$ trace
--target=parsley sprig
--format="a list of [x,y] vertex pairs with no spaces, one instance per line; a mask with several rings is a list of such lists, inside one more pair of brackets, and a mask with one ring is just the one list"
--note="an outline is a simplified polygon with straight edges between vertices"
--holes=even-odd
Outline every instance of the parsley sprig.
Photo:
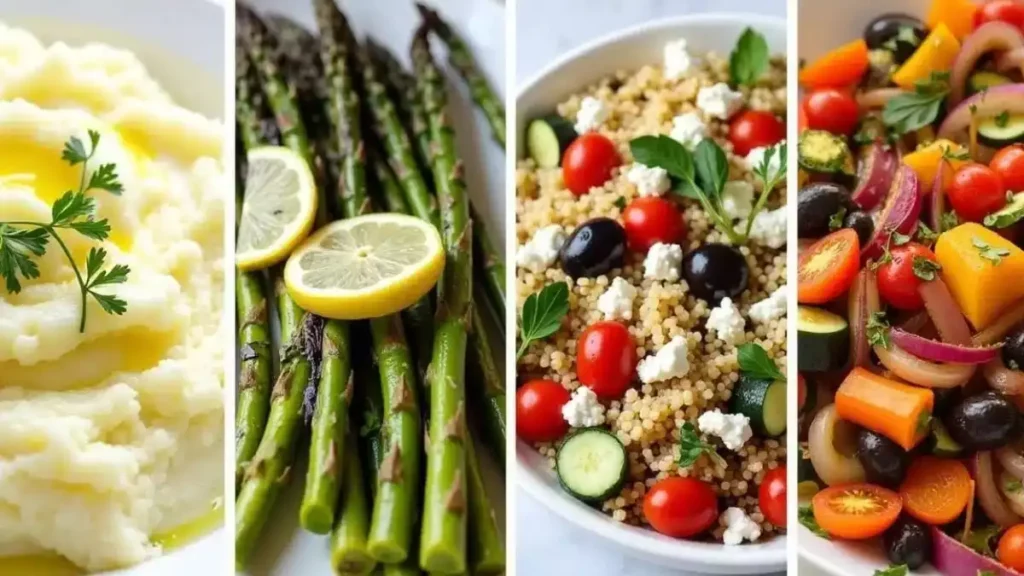
[[725,460],[717,452],[714,446],[704,441],[696,429],[691,423],[688,422],[683,424],[680,430],[680,454],[678,460],[679,467],[687,468],[693,465],[702,454],[706,454],[712,461],[716,467],[722,467],[726,466]]
[[521,315],[520,330],[521,344],[517,352],[517,361],[525,353],[530,343],[549,336],[557,331],[561,325],[562,320],[569,310],[568,287],[565,282],[555,282],[544,287],[539,293],[531,294],[524,303]]
[[882,348],[889,349],[891,345],[889,334],[891,328],[884,311],[879,311],[873,313],[869,318],[866,327],[866,336],[870,345],[875,346],[881,346]]
[[50,222],[26,221],[0,221],[0,276],[5,280],[6,290],[15,295],[22,290],[21,281],[37,278],[40,274],[36,260],[46,253],[51,239],[58,245],[70,264],[80,288],[82,308],[79,330],[84,333],[86,323],[88,298],[92,297],[107,314],[123,315],[127,308],[127,302],[112,295],[100,293],[96,289],[126,282],[130,269],[127,265],[117,265],[105,270],[106,249],[92,246],[86,258],[84,272],[72,255],[62,235],[64,231],[72,231],[99,242],[106,240],[109,236],[111,229],[107,219],[96,219],[96,200],[86,194],[93,190],[102,190],[118,196],[124,191],[114,163],[101,164],[89,175],[88,164],[95,154],[100,138],[99,132],[89,130],[89,150],[82,140],[73,136],[65,144],[61,158],[71,166],[82,165],[82,173],[78,191],[67,191],[52,204]]

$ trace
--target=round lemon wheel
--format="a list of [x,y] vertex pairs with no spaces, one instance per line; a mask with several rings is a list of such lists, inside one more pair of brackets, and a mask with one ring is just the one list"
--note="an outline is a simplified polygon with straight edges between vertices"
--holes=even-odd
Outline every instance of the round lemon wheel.
[[293,252],[285,267],[284,278],[288,291],[297,304],[305,310],[328,318],[351,320],[371,318],[392,314],[409,307],[435,286],[444,268],[444,251],[441,238],[434,227],[416,218],[398,214],[372,214],[350,219],[333,222],[312,235]]
[[313,225],[317,209],[317,190],[312,173],[304,158],[287,148],[274,146],[254,148],[247,156],[248,168],[246,177],[244,198],[239,217],[239,227],[236,245],[236,266],[244,271],[266,268],[284,260],[303,239],[307,237]]

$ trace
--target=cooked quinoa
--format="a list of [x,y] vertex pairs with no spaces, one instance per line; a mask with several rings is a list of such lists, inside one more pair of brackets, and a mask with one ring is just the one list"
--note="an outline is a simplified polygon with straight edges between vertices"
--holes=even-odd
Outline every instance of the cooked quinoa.
[[[785,440],[752,437],[737,453],[720,446],[726,467],[715,467],[707,456],[702,456],[689,468],[678,467],[680,427],[687,422],[696,426],[700,413],[719,407],[724,413],[739,373],[736,347],[708,335],[704,325],[713,306],[690,294],[686,282],[657,281],[643,278],[643,254],[627,250],[624,267],[595,278],[570,278],[556,264],[539,273],[517,268],[517,306],[521,310],[526,297],[557,281],[568,284],[570,311],[556,335],[531,344],[517,365],[521,381],[536,377],[552,379],[572,391],[580,385],[575,370],[576,340],[586,327],[605,318],[597,307],[598,299],[616,276],[628,280],[637,290],[631,320],[625,321],[641,359],[654,353],[678,335],[689,341],[689,370],[685,377],[631,387],[621,399],[607,403],[605,424],[625,444],[629,460],[629,479],[618,495],[603,502],[601,508],[615,520],[636,525],[644,524],[643,499],[648,488],[669,475],[691,476],[709,483],[727,506],[741,507],[762,529],[765,537],[778,531],[759,511],[757,488],[765,472],[785,464]],[[520,161],[517,171],[517,243],[526,243],[539,228],[557,223],[568,232],[596,216],[619,219],[622,207],[638,196],[636,188],[624,176],[632,164],[629,141],[641,135],[670,134],[673,117],[697,109],[695,102],[699,88],[729,81],[728,60],[713,53],[702,56],[702,67],[673,82],[664,78],[661,66],[647,66],[635,71],[619,71],[558,105],[557,112],[572,122],[584,96],[597,97],[609,107],[609,116],[596,131],[614,141],[623,161],[604,185],[578,197],[563,186],[561,168],[539,169],[532,160]],[[734,302],[746,318],[751,305],[762,300],[786,283],[786,247],[776,250],[750,242],[739,249],[750,267],[749,288]],[[755,88],[741,87],[746,108],[769,111],[783,117],[786,111],[785,60],[778,56]],[[758,343],[785,374],[786,352],[786,316],[762,325],[747,321],[744,341]],[[685,253],[709,242],[729,243],[727,237],[715,228],[696,201],[682,200],[687,234],[681,245]],[[702,115],[712,138],[726,151],[730,162],[729,180],[756,181],[727,139],[728,123]],[[771,195],[767,208],[785,205],[785,192],[782,186]],[[542,443],[536,447],[554,464],[556,445]],[[713,529],[714,539],[721,540],[724,526]]]

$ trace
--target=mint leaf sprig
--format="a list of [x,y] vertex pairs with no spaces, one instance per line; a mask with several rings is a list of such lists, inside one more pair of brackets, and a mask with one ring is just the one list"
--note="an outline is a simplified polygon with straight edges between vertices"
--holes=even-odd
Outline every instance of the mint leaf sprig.
[[117,297],[97,292],[97,288],[125,283],[131,270],[127,265],[116,265],[108,270],[104,269],[107,251],[99,246],[91,248],[86,259],[84,272],[75,260],[59,231],[69,230],[101,243],[109,237],[111,229],[107,219],[96,220],[96,201],[86,194],[93,190],[102,190],[118,196],[123,192],[123,187],[113,163],[102,164],[89,175],[88,162],[94,157],[101,135],[91,129],[88,133],[90,144],[88,150],[82,140],[73,136],[65,144],[61,158],[71,166],[82,165],[82,173],[78,191],[67,191],[52,204],[50,222],[24,221],[0,221],[0,278],[4,278],[6,290],[13,295],[21,292],[21,281],[39,277],[39,269],[35,260],[46,253],[51,237],[63,252],[72,268],[80,288],[82,308],[79,330],[84,333],[86,323],[88,298],[92,297],[107,314],[122,315],[127,311],[127,302]]

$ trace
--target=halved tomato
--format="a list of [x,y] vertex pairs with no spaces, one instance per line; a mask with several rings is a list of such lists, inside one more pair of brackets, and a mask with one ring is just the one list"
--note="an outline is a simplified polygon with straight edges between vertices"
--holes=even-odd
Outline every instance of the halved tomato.
[[850,287],[859,269],[860,259],[860,242],[857,234],[852,228],[844,228],[830,234],[812,245],[800,255],[798,267],[798,302],[805,304],[824,304],[845,293]]
[[870,484],[851,484],[840,486],[830,487],[816,494],[811,502],[815,519],[821,528],[834,537],[852,540],[858,540],[872,538],[882,533],[896,521],[902,509],[902,503],[899,495],[891,490]]

